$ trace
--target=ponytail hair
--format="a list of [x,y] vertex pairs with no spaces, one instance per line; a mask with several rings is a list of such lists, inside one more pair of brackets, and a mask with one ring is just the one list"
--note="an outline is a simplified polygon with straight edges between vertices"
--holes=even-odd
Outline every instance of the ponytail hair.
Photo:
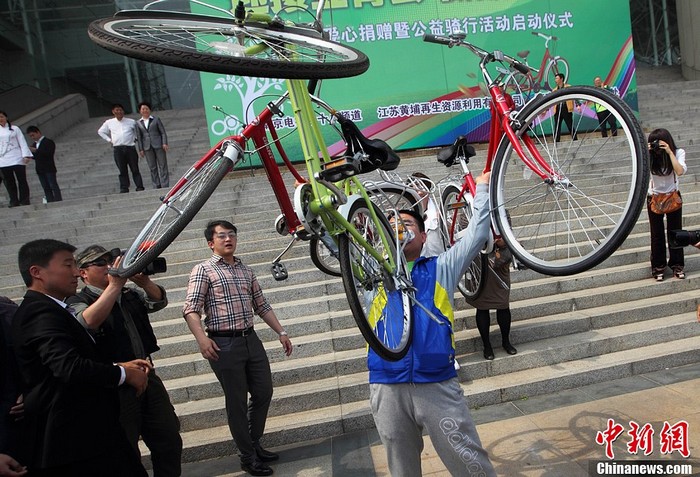
[[12,130],[12,126],[10,121],[9,118],[8,114],[4,111],[0,110],[0,114],[5,116],[7,119],[7,123],[10,130]]

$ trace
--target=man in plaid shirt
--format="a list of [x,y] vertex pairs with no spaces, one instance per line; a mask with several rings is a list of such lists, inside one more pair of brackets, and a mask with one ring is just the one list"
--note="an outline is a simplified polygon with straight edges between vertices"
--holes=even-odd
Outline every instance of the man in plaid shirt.
[[[262,343],[255,333],[253,326],[254,313],[259,315],[268,326],[276,332],[287,357],[292,353],[292,344],[271,307],[267,302],[253,271],[234,255],[237,243],[237,228],[226,220],[216,220],[207,225],[204,235],[213,254],[210,259],[195,266],[191,273],[183,313],[189,328],[196,340],[203,356],[208,360],[224,391],[229,428],[239,450],[242,470],[254,476],[270,476],[274,471],[264,463],[277,460],[279,456],[262,448],[259,441],[263,434],[267,415],[273,392],[271,373],[268,358]],[[204,322],[206,333],[201,324],[202,314],[206,315]]]

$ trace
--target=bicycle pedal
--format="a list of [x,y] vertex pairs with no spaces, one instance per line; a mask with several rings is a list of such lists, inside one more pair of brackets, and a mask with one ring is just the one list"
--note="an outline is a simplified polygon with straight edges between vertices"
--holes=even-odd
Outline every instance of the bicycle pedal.
[[286,268],[281,262],[277,262],[272,264],[271,271],[273,278],[277,281],[282,281],[288,279],[288,273]]

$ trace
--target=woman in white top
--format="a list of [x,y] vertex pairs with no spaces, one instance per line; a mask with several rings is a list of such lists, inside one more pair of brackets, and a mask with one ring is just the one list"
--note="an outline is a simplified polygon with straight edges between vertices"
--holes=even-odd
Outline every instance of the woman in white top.
[[[686,172],[685,151],[677,147],[669,131],[665,129],[655,129],[648,137],[650,156],[651,179],[650,184],[650,194],[647,201],[647,206],[650,225],[651,243],[651,265],[653,278],[659,282],[664,280],[664,273],[667,266],[671,268],[675,277],[681,279],[685,279],[684,266],[684,254],[682,248],[669,248],[668,262],[666,256],[666,237],[669,231],[682,229],[682,206],[676,211],[664,214],[657,214],[651,210],[650,204],[652,195],[668,193],[678,189],[678,178]],[[666,225],[664,228],[664,215],[666,216]]]
[[25,164],[34,157],[29,149],[25,138],[20,129],[9,122],[7,113],[0,111],[0,168],[10,199],[9,207],[13,207],[30,204],[30,196],[29,189],[26,177],[26,169]]

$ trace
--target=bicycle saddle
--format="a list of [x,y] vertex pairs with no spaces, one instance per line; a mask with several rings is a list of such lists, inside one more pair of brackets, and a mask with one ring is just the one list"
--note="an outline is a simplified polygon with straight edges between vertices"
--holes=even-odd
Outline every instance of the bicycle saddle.
[[468,163],[470,158],[476,155],[474,148],[469,144],[468,144],[465,136],[459,136],[452,145],[442,149],[437,154],[438,161],[447,167],[451,167],[454,163],[458,156],[463,156]]
[[338,114],[338,121],[347,145],[344,157],[354,158],[358,153],[362,155],[359,165],[359,173],[363,173],[370,172],[378,168],[387,171],[396,169],[399,165],[400,159],[396,153],[385,141],[378,139],[369,139],[365,137],[354,122]]

